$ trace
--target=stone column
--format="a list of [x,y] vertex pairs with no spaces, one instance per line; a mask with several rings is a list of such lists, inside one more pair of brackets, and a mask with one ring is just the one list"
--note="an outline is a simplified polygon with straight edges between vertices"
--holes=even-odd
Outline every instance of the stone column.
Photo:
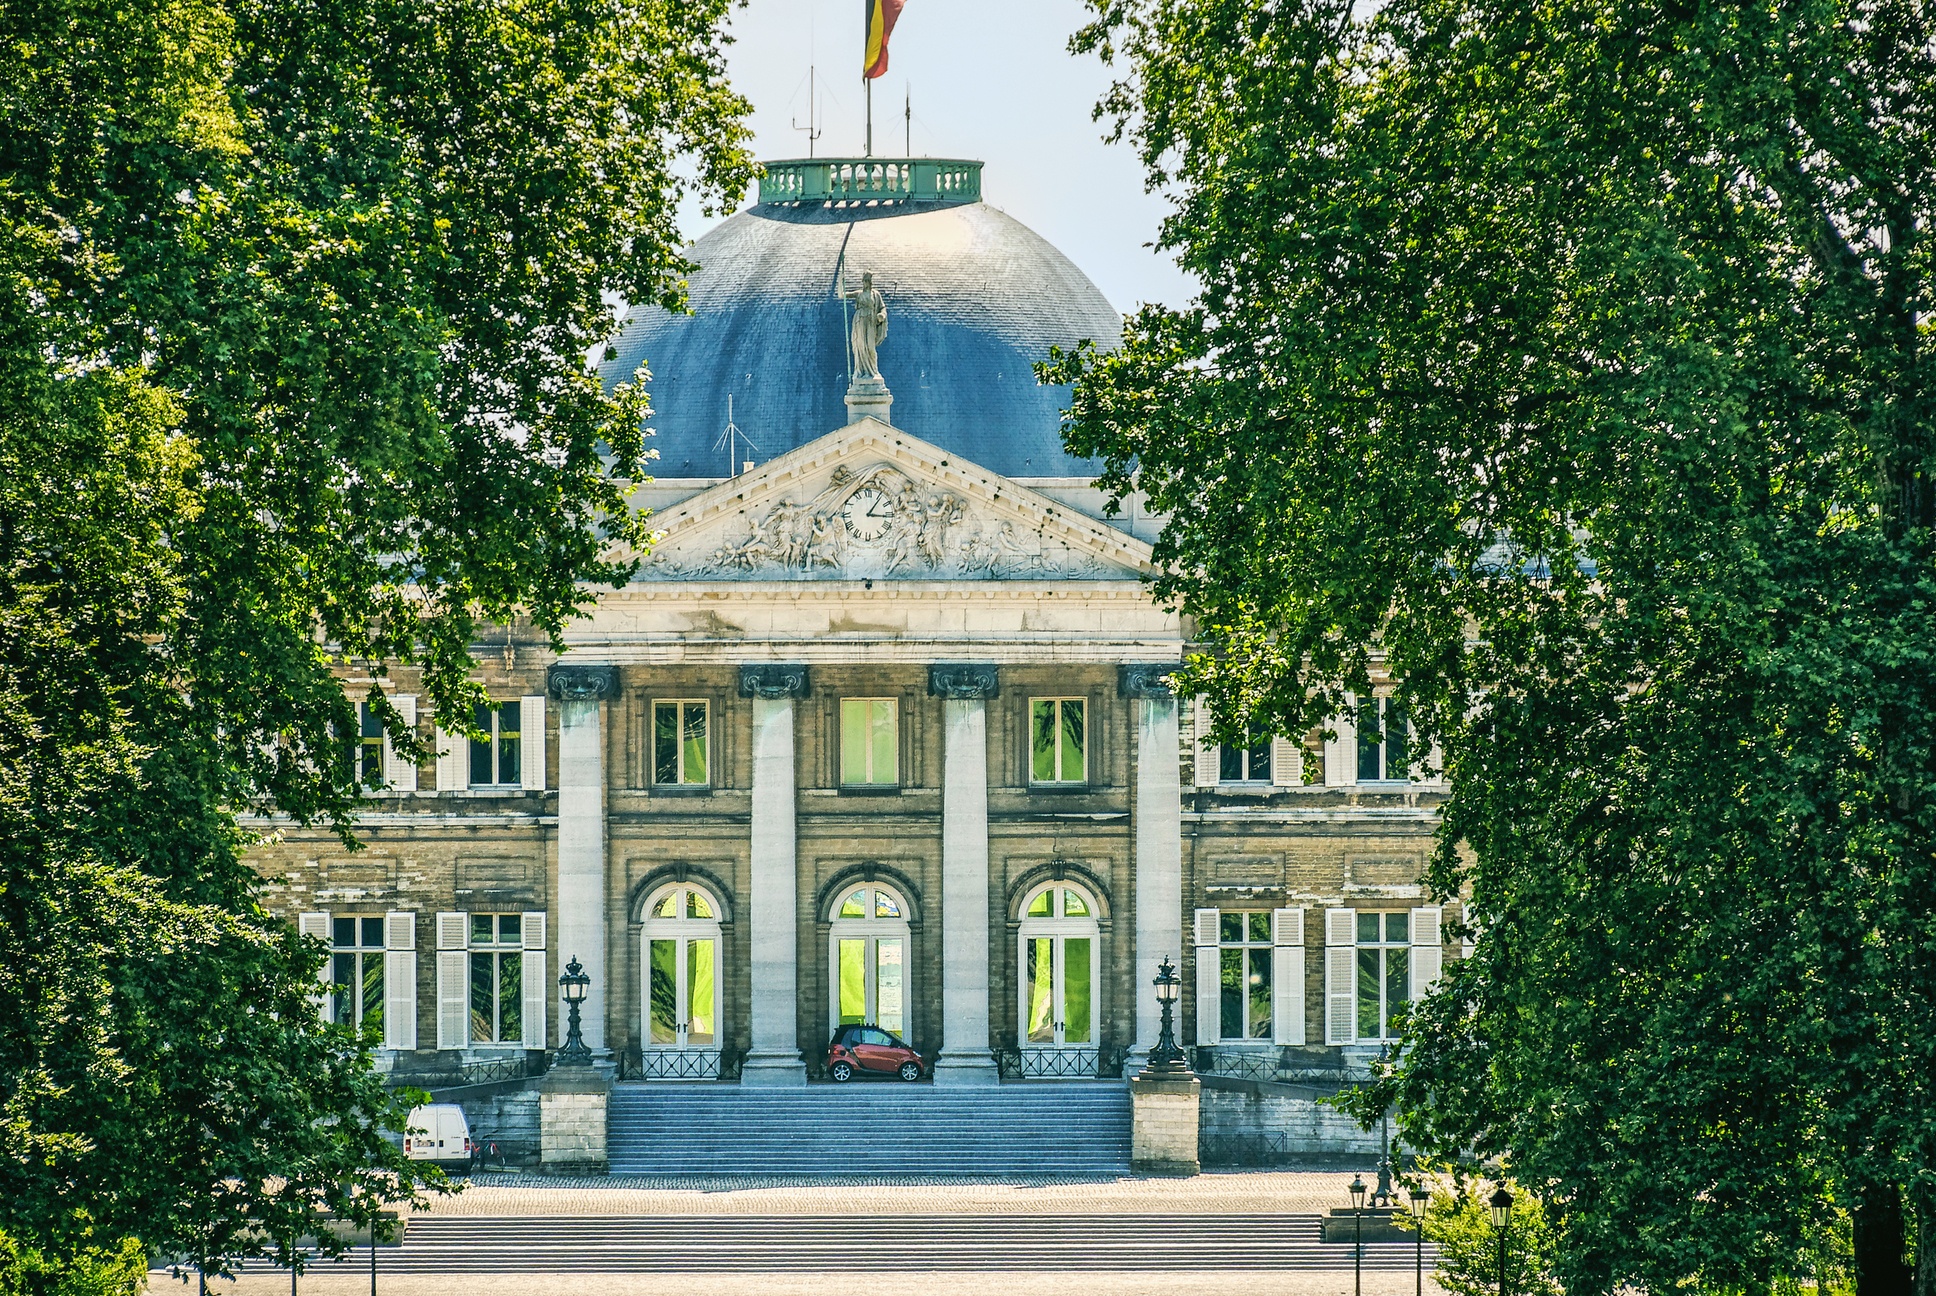
[[608,1167],[607,1124],[610,1083],[596,1068],[581,1066],[560,1066],[549,1071],[540,1084],[540,1162],[546,1173],[603,1175]]
[[1137,731],[1137,768],[1133,814],[1135,838],[1135,937],[1133,994],[1136,1007],[1136,1038],[1129,1069],[1141,1069],[1157,1039],[1160,1015],[1151,983],[1164,956],[1181,967],[1184,953],[1182,874],[1180,755],[1178,704],[1168,685],[1168,673],[1180,669],[1180,663],[1137,664],[1119,667],[1119,692],[1133,701]]
[[986,706],[999,687],[995,665],[953,663],[930,666],[929,693],[943,698],[945,743],[942,839],[942,1052],[933,1072],[936,1085],[998,1083],[999,1075],[990,1048],[990,945]]
[[739,695],[753,699],[753,764],[750,831],[751,885],[748,909],[751,946],[750,1048],[743,1065],[741,1083],[750,1086],[805,1085],[807,1075],[798,1044],[796,780],[794,699],[807,695],[808,669],[799,664],[741,666]]
[[[610,665],[557,664],[549,668],[546,691],[559,705],[558,816],[558,888],[553,943],[559,967],[576,957],[592,976],[583,1010],[582,1031],[585,1043],[596,1053],[605,1053],[607,988],[613,976],[606,949],[607,894],[606,803],[601,712],[604,701],[618,696],[617,667]],[[561,996],[555,1009],[559,1023],[567,1019]]]
[[1132,1112],[1131,1168],[1139,1173],[1190,1176],[1200,1173],[1200,1081],[1187,1071],[1161,1075],[1146,1070],[1129,1082]]

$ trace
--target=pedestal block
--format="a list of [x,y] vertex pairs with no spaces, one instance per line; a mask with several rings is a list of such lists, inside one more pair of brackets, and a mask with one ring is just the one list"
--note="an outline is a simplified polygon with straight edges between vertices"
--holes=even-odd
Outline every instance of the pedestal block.
[[1150,1077],[1147,1072],[1129,1081],[1132,1113],[1131,1168],[1139,1173],[1184,1176],[1199,1175],[1200,1083],[1194,1075],[1171,1077]]
[[552,1069],[540,1083],[540,1145],[542,1170],[552,1174],[604,1174],[607,1170],[607,1112],[611,1083],[604,1075],[592,1067],[570,1067]]

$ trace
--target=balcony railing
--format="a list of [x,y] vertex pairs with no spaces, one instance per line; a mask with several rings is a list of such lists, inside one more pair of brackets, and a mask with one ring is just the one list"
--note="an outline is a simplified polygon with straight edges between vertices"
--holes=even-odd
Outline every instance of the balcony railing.
[[1119,1046],[1106,1045],[1100,1048],[1056,1047],[1028,1048],[1002,1048],[994,1050],[999,1073],[1003,1079],[1071,1079],[1117,1077],[1121,1075],[1127,1050]]
[[971,203],[981,201],[981,161],[945,159],[820,158],[766,162],[759,186],[759,202],[765,204],[881,205],[906,202]]
[[1191,1063],[1197,1074],[1244,1080],[1304,1086],[1336,1090],[1365,1080],[1365,1073],[1337,1067],[1313,1067],[1296,1058],[1290,1049],[1274,1048],[1213,1046],[1195,1046]]

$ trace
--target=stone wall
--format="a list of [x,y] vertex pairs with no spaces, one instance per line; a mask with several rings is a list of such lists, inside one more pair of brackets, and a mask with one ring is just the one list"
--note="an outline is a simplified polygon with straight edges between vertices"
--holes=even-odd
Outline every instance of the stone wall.
[[[1361,1161],[1369,1167],[1383,1148],[1379,1131],[1363,1132],[1354,1120],[1310,1097],[1284,1091],[1284,1087],[1262,1084],[1225,1087],[1212,1080],[1204,1085],[1200,1106],[1200,1136],[1205,1164]],[[1254,1157],[1232,1156],[1249,1151]]]

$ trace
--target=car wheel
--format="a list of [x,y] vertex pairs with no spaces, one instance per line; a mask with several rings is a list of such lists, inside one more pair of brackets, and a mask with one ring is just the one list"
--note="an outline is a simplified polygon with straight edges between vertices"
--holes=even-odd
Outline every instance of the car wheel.
[[844,1060],[833,1063],[829,1070],[829,1074],[835,1082],[844,1083],[852,1079],[855,1072],[852,1064]]
[[904,1081],[913,1082],[920,1080],[922,1075],[921,1066],[916,1062],[911,1060],[902,1063],[898,1070],[899,1078]]

